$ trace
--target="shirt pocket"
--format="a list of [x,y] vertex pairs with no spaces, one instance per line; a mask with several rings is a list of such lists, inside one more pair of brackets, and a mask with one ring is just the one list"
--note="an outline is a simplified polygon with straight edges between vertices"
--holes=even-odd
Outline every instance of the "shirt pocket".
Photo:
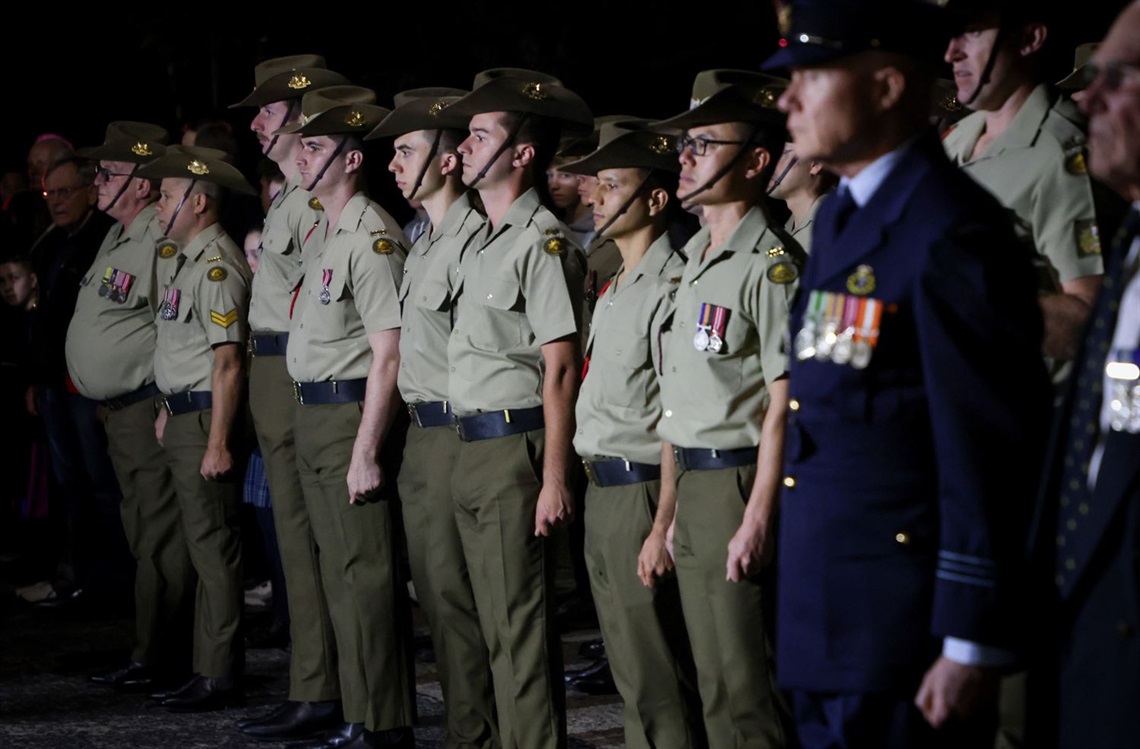
[[521,291],[517,278],[483,277],[476,279],[469,278],[466,282],[466,293],[472,295],[473,301],[479,306],[482,319],[467,321],[469,338],[477,347],[492,350],[517,347],[523,342]]
[[263,228],[262,240],[261,242],[263,250],[282,256],[291,254],[294,248],[293,235],[288,229],[277,227],[267,227]]

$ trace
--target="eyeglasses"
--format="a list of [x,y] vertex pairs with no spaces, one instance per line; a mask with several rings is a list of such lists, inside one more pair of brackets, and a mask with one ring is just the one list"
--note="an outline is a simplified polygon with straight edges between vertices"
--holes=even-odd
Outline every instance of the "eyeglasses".
[[1101,65],[1091,62],[1085,64],[1080,71],[1082,88],[1088,88],[1098,81],[1102,81],[1105,90],[1112,92],[1118,90],[1128,75],[1135,75],[1140,72],[1140,67],[1128,63],[1115,61]]
[[58,199],[62,200],[66,200],[74,194],[83,190],[87,189],[87,186],[79,185],[80,186],[63,187],[50,190],[44,190],[43,195],[48,200]]
[[114,172],[105,167],[99,166],[96,170],[96,177],[101,178],[105,181],[110,181],[111,177],[130,176],[131,173],[126,173]]
[[695,138],[685,135],[678,138],[676,147],[679,154],[683,154],[687,149],[693,156],[706,156],[709,145],[744,145],[748,141],[734,140],[719,140],[700,137]]

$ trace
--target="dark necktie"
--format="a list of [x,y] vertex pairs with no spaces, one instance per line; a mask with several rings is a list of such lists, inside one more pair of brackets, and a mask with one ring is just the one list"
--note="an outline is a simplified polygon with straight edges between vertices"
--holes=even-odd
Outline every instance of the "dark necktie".
[[1062,587],[1068,575],[1075,569],[1076,563],[1066,548],[1070,535],[1076,532],[1090,511],[1091,493],[1088,486],[1089,466],[1100,434],[1100,416],[1103,398],[1104,365],[1111,345],[1119,307],[1127,281],[1125,277],[1125,260],[1133,241],[1140,232],[1140,213],[1134,208],[1129,214],[1112,244],[1102,288],[1086,333],[1079,365],[1072,376],[1076,377],[1066,429],[1066,447],[1061,475],[1057,532],[1056,583]]
[[852,215],[858,207],[847,184],[838,188],[833,198],[835,202],[834,211],[834,231],[835,235],[841,233]]

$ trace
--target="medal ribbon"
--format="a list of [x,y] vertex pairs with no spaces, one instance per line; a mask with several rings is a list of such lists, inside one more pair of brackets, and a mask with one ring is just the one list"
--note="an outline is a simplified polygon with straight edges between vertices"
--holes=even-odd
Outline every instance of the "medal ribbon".
[[723,342],[726,324],[727,312],[727,308],[719,306],[713,306],[712,330]]

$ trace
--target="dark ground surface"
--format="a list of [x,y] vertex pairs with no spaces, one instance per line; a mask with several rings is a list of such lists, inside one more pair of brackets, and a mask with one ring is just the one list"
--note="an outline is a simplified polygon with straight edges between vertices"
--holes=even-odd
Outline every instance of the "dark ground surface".
[[[289,652],[280,648],[247,650],[246,704],[241,708],[202,714],[171,714],[141,694],[124,694],[88,683],[89,674],[125,662],[133,636],[130,612],[97,610],[82,606],[41,609],[19,600],[6,585],[0,591],[0,749],[115,749],[119,747],[262,747],[270,749],[298,744],[257,743],[247,739],[233,727],[238,718],[259,714],[286,697]],[[591,697],[568,689],[568,720],[571,749],[609,749],[622,746],[621,705],[617,697]],[[433,664],[417,657],[417,705],[416,746],[420,749],[443,747],[442,699]],[[568,669],[587,665],[576,651],[581,641],[597,637],[597,629],[572,629],[563,636],[565,659]],[[262,611],[247,608],[247,623],[254,624],[267,615]],[[422,641],[426,631],[417,610],[417,639]]]

